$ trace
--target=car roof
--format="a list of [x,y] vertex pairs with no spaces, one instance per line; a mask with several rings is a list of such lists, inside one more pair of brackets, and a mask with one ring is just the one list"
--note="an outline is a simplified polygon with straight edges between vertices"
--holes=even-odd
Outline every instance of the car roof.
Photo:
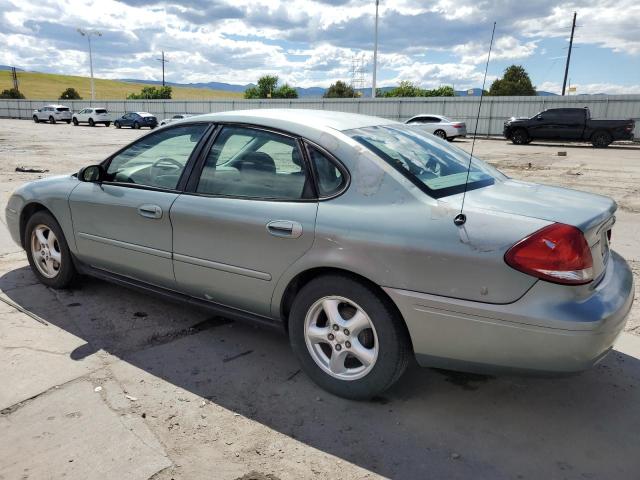
[[59,104],[49,104],[44,106],[49,107],[58,108],[60,107],[65,108],[69,108],[68,106]]
[[341,131],[370,126],[394,124],[399,122],[378,117],[336,111],[304,109],[292,109],[281,108],[277,109],[259,109],[232,111],[207,114],[195,117],[190,117],[188,121],[203,120],[221,122],[244,123],[281,129],[300,134],[304,131],[313,130],[320,131],[327,128]]

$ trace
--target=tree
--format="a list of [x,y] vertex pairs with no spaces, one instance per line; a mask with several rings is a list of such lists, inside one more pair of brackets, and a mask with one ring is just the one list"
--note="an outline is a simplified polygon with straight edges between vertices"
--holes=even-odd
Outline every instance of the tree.
[[132,93],[127,96],[127,99],[171,99],[172,93],[172,86],[162,86],[158,88],[154,86],[149,87],[143,87],[140,94]]
[[0,95],[0,98],[5,99],[25,99],[25,96],[17,89],[14,88],[10,89],[4,89]]
[[59,98],[61,100],[81,100],[82,98],[75,88],[71,87],[70,87],[63,91]]
[[353,98],[357,96],[352,86],[342,81],[339,80],[329,86],[322,97],[326,98]]
[[408,81],[401,81],[398,87],[396,87],[386,92],[378,91],[377,95],[383,97],[446,97],[455,96],[455,93],[452,87],[448,86],[442,86],[435,89],[423,89]]
[[255,99],[278,98],[298,98],[298,94],[297,91],[286,83],[278,87],[278,77],[273,75],[264,75],[258,80],[257,85],[247,88],[244,94],[245,99]]
[[536,95],[536,89],[532,84],[529,75],[523,67],[518,65],[512,65],[504,71],[503,78],[495,80],[492,84],[489,91],[489,95],[494,96],[510,96],[514,95],[527,96],[532,96]]

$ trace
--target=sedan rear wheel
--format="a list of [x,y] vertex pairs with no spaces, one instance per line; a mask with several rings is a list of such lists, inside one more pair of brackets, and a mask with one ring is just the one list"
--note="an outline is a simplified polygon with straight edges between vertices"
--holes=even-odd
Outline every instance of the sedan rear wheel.
[[48,286],[55,288],[65,288],[69,286],[76,274],[67,243],[63,233],[59,225],[52,215],[44,211],[38,211],[28,220],[25,230],[25,239],[27,255],[31,268],[41,282]]
[[404,323],[395,310],[375,289],[350,277],[341,275],[328,275],[314,279],[301,289],[294,299],[289,318],[290,342],[305,372],[320,386],[336,395],[353,399],[367,399],[379,394],[396,382],[406,368],[410,354],[410,344]]
[[442,139],[446,140],[447,138],[445,130],[439,129],[434,132],[434,135]]

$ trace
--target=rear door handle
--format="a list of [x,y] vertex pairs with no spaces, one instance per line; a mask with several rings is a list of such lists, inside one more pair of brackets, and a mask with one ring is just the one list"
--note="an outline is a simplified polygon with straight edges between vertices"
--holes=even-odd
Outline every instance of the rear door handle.
[[145,204],[138,207],[138,213],[142,216],[148,218],[154,219],[158,219],[162,218],[162,209],[159,205]]
[[292,238],[297,238],[301,236],[303,232],[303,226],[298,222],[283,220],[276,220],[270,222],[266,225],[267,231],[274,236]]

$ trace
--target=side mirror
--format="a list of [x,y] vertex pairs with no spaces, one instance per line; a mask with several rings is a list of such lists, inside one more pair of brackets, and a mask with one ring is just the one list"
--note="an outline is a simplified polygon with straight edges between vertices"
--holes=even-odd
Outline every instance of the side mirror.
[[538,115],[536,118],[536,120],[540,121],[544,119],[543,118],[541,115]]
[[101,182],[105,179],[106,173],[102,165],[93,165],[84,167],[79,171],[78,175],[78,179],[83,182],[92,182],[97,183]]

